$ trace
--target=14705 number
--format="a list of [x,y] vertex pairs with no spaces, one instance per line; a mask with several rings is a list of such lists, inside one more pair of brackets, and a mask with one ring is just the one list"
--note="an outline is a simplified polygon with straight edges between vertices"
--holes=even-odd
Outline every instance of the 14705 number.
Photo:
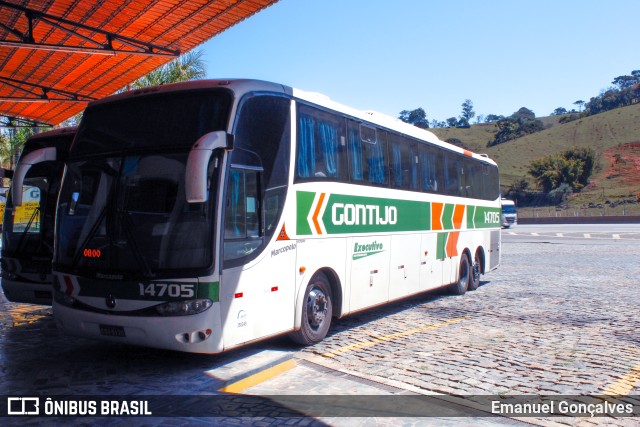
[[147,284],[139,283],[139,288],[140,296],[161,297],[166,296],[176,298],[189,298],[195,296],[195,284],[162,283],[151,283]]

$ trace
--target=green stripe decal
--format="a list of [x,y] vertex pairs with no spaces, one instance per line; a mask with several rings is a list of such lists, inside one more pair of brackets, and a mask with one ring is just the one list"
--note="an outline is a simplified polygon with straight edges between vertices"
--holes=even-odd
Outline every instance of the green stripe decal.
[[437,245],[436,258],[439,260],[444,260],[446,257],[446,244],[449,233],[444,232],[446,233],[438,233],[437,236]]
[[443,229],[448,230],[450,230],[454,228],[453,223],[453,214],[455,206],[456,205],[450,204],[445,204],[443,211],[442,219],[442,223]]
[[[391,199],[337,194],[296,191],[296,232],[297,236],[354,234],[361,233],[424,231],[431,231],[431,202]],[[457,218],[461,223],[457,225],[463,229],[479,229],[500,227],[500,209],[466,205],[466,221],[458,213]],[[454,220],[455,204],[448,203],[443,205],[442,218],[442,230],[454,230]],[[459,210],[465,205],[458,205]]]
[[198,298],[207,298],[215,302],[219,302],[219,282],[202,282],[198,284],[197,295]]
[[493,228],[500,227],[500,216],[501,212],[500,208],[476,207],[473,217],[475,228]]
[[476,208],[475,206],[469,205],[468,204],[466,213],[467,217],[467,229],[473,229],[475,228],[474,223],[474,216]]
[[297,235],[310,235],[312,234],[310,226],[307,220],[307,217],[311,209],[316,193],[310,192],[303,192],[299,191],[296,195],[297,203]]

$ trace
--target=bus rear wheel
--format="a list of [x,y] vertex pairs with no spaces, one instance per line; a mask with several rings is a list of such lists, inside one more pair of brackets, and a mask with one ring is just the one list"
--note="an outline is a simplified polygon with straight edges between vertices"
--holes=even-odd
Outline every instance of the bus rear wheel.
[[460,262],[458,280],[450,286],[450,292],[456,295],[461,295],[465,294],[469,287],[471,276],[471,266],[467,254],[463,253],[461,257]]
[[310,281],[306,289],[302,306],[301,321],[301,328],[290,334],[291,339],[296,342],[303,345],[312,345],[322,340],[327,334],[330,326],[332,315],[332,301],[331,288],[328,280],[325,274],[321,272],[317,272]]
[[481,260],[480,255],[478,250],[474,257],[473,263],[471,266],[471,276],[469,282],[469,291],[477,290],[480,284],[481,268]]

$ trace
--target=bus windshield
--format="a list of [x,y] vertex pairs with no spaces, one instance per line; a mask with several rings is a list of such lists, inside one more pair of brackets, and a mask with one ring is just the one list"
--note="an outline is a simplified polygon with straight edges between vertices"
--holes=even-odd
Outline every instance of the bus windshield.
[[77,138],[72,148],[60,195],[58,207],[58,228],[59,236],[54,263],[59,271],[101,277],[156,278],[211,268],[213,261],[213,214],[217,180],[217,156],[212,157],[208,170],[209,196],[207,202],[188,204],[185,193],[185,170],[190,147],[205,133],[226,128],[230,98],[225,92],[200,92],[197,96],[191,93],[133,98],[125,102],[116,102],[87,109]]
[[26,175],[23,188],[23,202],[21,206],[13,207],[13,215],[8,215],[3,225],[4,231],[3,251],[5,256],[34,256],[51,257],[53,253],[53,239],[55,207],[63,164],[59,162],[45,162],[33,166]]

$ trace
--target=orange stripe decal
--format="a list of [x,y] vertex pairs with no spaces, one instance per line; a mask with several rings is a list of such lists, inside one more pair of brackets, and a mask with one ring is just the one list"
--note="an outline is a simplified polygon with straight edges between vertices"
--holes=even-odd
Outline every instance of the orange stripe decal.
[[465,209],[465,205],[456,205],[454,209],[453,218],[453,225],[454,229],[461,229],[464,213]]
[[458,256],[457,245],[460,232],[451,232],[448,237],[446,245],[446,253],[448,257]]
[[470,151],[465,149],[464,151],[464,155],[469,156],[473,157],[471,156],[473,156],[473,152]]
[[431,229],[434,230],[443,230],[442,221],[441,222],[442,213],[444,205],[443,203],[432,203],[432,225]]
[[320,193],[319,199],[315,210],[312,218],[314,226],[318,235],[322,234],[322,230],[318,221],[318,217],[324,201],[325,193]]

